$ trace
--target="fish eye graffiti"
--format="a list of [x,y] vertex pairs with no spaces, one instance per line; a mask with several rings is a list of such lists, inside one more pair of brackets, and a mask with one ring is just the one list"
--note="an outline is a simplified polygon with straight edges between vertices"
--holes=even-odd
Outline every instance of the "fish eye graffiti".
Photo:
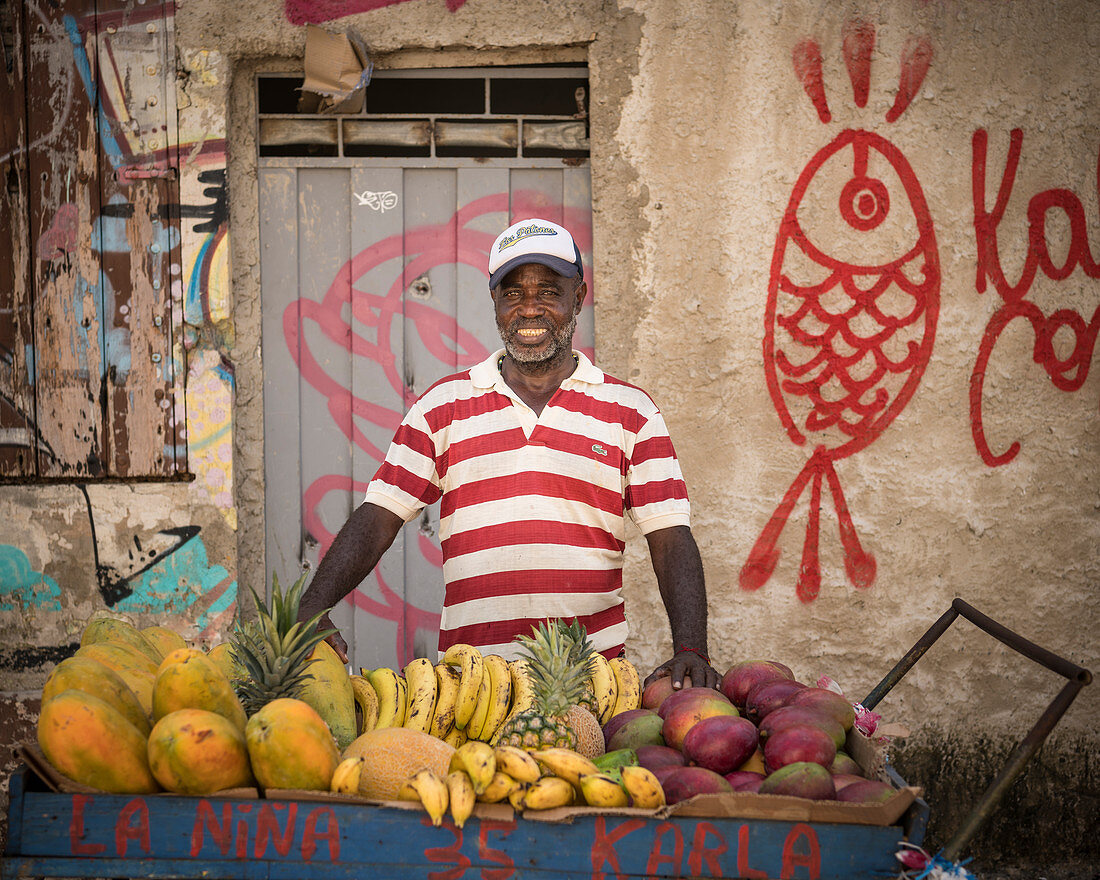
[[[827,487],[836,511],[848,580],[859,589],[873,585],[877,563],[858,538],[834,463],[863,449],[881,435],[913,396],[932,353],[938,314],[941,279],[933,221],[917,175],[899,148],[876,132],[846,129],[813,156],[797,180],[780,225],[773,256],[765,314],[764,365],[768,391],[790,441],[813,450],[758,538],[739,576],[742,589],[757,590],[771,577],[779,558],[778,541],[795,505],[809,483],[811,498],[796,592],[802,602],[814,601],[820,591],[819,530],[822,489]],[[865,21],[847,25],[842,46],[857,106],[866,105],[875,28]],[[832,120],[823,84],[821,51],[815,40],[804,40],[793,49],[792,63],[823,124]],[[932,57],[925,41],[911,41],[902,57],[901,86],[886,119],[896,119],[916,94]]]

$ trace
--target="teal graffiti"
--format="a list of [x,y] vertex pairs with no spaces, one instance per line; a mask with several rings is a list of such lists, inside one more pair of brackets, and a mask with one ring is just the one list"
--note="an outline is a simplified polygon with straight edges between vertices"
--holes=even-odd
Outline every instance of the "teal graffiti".
[[24,607],[32,606],[46,610],[61,611],[59,585],[54,579],[40,572],[34,571],[25,552],[11,545],[0,545],[0,611],[11,611]]
[[194,623],[200,630],[209,625],[213,619],[233,605],[237,597],[237,585],[235,580],[230,581],[227,568],[209,562],[205,546],[200,536],[196,535],[181,545],[174,551],[131,579],[128,585],[133,591],[111,607],[118,612],[143,613],[153,612],[170,616],[185,615],[190,616],[195,605],[205,601],[211,603],[194,617]]

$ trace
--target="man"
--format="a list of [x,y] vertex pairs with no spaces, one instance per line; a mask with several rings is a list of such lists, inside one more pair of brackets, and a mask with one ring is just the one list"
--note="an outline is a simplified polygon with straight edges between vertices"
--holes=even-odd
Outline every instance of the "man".
[[[514,224],[498,237],[489,255],[489,287],[504,348],[467,371],[440,380],[420,397],[402,422],[362,504],[352,514],[325,555],[301,603],[301,618],[332,607],[368,575],[404,524],[441,498],[440,529],[446,587],[438,650],[456,643],[476,644],[484,653],[514,654],[513,636],[528,635],[539,619],[576,617],[586,628],[595,648],[610,657],[620,653],[628,632],[620,590],[627,512],[646,536],[662,599],[669,617],[675,654],[646,680],[670,674],[677,688],[687,674],[695,685],[717,686],[719,677],[707,660],[706,599],[701,559],[689,525],[690,508],[682,475],[662,416],[646,392],[606,375],[572,348],[572,335],[587,292],[579,250],[564,227],[534,218]],[[336,633],[330,640],[346,660],[346,642]]]

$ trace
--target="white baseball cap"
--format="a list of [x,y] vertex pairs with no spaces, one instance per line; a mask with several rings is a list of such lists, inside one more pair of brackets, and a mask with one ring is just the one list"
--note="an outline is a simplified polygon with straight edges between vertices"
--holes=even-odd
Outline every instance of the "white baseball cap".
[[561,226],[549,221],[535,218],[523,220],[513,224],[498,236],[490,251],[488,260],[489,288],[494,290],[512,269],[527,263],[537,263],[548,267],[558,274],[566,277],[583,279],[583,270],[580,252],[569,232]]

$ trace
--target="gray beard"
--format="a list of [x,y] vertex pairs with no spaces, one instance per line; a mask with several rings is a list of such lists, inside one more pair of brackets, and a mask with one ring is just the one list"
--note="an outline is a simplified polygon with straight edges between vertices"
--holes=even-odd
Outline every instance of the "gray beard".
[[562,326],[558,333],[552,332],[550,344],[544,355],[528,350],[518,342],[518,326],[514,324],[512,329],[507,328],[497,321],[497,327],[508,355],[515,363],[524,365],[526,372],[536,374],[550,371],[565,354],[572,355],[572,341],[578,317],[574,311],[568,323]]

